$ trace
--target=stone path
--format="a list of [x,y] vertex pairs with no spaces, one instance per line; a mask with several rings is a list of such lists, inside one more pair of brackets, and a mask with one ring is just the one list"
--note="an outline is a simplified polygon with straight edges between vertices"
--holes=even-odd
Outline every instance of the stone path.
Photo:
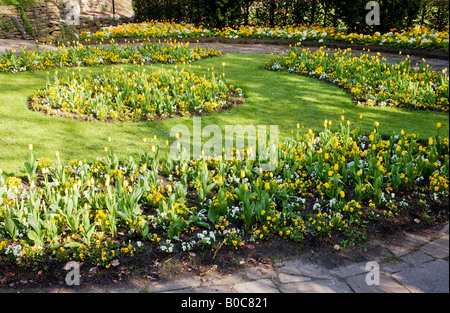
[[[132,278],[128,281],[109,286],[83,285],[72,287],[67,286],[34,290],[25,288],[23,292],[56,293],[138,293],[144,292],[153,293],[294,293],[449,293],[449,225],[447,224],[443,229],[419,234],[406,233],[401,239],[394,242],[383,240],[373,242],[365,260],[360,262],[349,262],[341,266],[328,268],[310,256],[315,252],[304,252],[298,256],[282,259],[272,263],[248,263],[241,265],[234,273],[225,275],[213,269],[209,274],[202,276],[198,275],[186,276],[179,279],[162,281],[154,281],[150,279],[139,277]],[[0,292],[18,292],[17,289],[0,288]],[[337,251],[333,258],[339,259],[343,257]]]

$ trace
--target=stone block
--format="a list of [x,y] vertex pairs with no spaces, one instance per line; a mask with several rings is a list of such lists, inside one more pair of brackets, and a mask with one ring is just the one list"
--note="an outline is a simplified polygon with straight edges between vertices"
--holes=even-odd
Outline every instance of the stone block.
[[287,274],[283,273],[279,273],[278,277],[281,283],[293,283],[302,282],[311,281],[311,278],[309,277],[300,276]]
[[340,281],[330,280],[316,280],[318,281],[300,282],[296,283],[282,284],[280,287],[280,291],[283,293],[353,293],[349,287],[346,283]]
[[417,293],[449,293],[449,262],[444,260],[439,259],[434,261],[422,264],[422,265],[410,268],[392,275],[392,277],[406,287],[410,292]]
[[364,275],[359,275],[351,277],[346,280],[347,283],[352,289],[355,293],[409,293],[409,290],[404,287],[397,282],[391,277],[387,275],[381,274],[380,277],[379,285],[369,285],[366,281],[367,276],[363,274]]
[[269,279],[260,279],[262,280],[258,280],[249,282],[245,282],[234,285],[233,288],[236,292],[241,293],[277,293],[279,292],[273,282]]
[[449,235],[446,235],[425,245],[420,249],[420,251],[435,258],[439,258],[441,259],[448,258],[449,256]]

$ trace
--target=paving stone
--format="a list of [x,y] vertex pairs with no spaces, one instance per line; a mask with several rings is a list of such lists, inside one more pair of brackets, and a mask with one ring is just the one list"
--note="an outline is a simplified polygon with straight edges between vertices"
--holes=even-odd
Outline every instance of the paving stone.
[[367,262],[359,262],[357,263],[356,263],[341,267],[331,270],[330,273],[340,278],[345,278],[357,275],[364,273],[367,273],[368,271],[366,267]]
[[145,289],[149,292],[159,292],[166,291],[183,289],[190,288],[195,288],[200,286],[200,279],[197,277],[188,277],[190,278],[185,278],[176,280],[166,281],[160,281],[148,283],[143,289]]
[[[185,288],[187,289],[182,289],[170,290],[162,291],[158,293],[173,293],[180,294],[178,293],[189,294],[196,292],[194,290],[196,289],[189,288]],[[154,290],[153,292],[155,292]]]
[[128,293],[133,293],[133,294],[142,292],[144,290],[138,289],[140,288],[135,288],[128,286],[129,287],[125,287],[110,289],[106,289],[102,291],[93,291],[95,290],[89,291],[90,293],[93,292],[97,293],[99,292],[104,293],[102,292],[115,293],[121,293],[119,294]]
[[399,242],[390,246],[389,249],[394,255],[399,257],[416,251],[422,246],[432,241],[431,237],[420,236],[415,234],[406,234],[405,238],[404,238]]
[[433,258],[426,254],[420,251],[418,251],[401,257],[401,261],[402,260],[413,265],[419,265],[425,262],[428,262],[433,260]]
[[346,283],[340,281],[330,280],[318,280],[316,281],[302,282],[283,284],[280,287],[280,291],[283,293],[351,293],[352,291]]
[[270,265],[269,267],[263,266],[259,266],[257,267],[249,267],[245,269],[246,276],[251,280],[255,280],[269,278],[276,277],[276,274],[274,270]]
[[295,259],[293,260],[289,260],[283,262],[282,266],[276,269],[277,272],[282,273],[300,276],[315,278],[319,278],[330,279],[331,276],[330,272],[323,267],[316,265],[317,264],[308,263],[302,260]]
[[229,274],[231,275],[227,275],[221,276],[219,275],[211,277],[206,279],[206,281],[203,281],[201,285],[203,287],[230,285],[238,283],[243,281],[244,279],[242,275],[238,274]]
[[287,283],[300,282],[311,281],[311,278],[309,277],[300,276],[287,274],[283,273],[279,273],[278,277],[281,283]]
[[[349,277],[346,281],[347,283],[355,293],[410,293],[408,289],[401,285],[397,282],[391,277],[384,274],[380,274],[379,281],[379,285],[370,285],[366,282],[367,274],[357,275],[358,276]],[[369,282],[371,278],[372,280],[372,276],[369,276]]]
[[236,293],[232,286],[206,286],[204,287],[200,287],[192,289],[192,292],[197,293]]
[[236,292],[241,293],[277,293],[279,292],[273,282],[269,279],[260,279],[262,280],[258,280],[249,282],[245,282],[234,285],[233,288]]
[[444,234],[450,235],[449,234],[449,224],[446,224],[441,230],[440,232]]
[[411,267],[411,264],[400,258],[399,258],[391,260],[387,261],[387,260],[381,262],[380,265],[380,272],[389,274],[401,271],[407,269]]
[[441,259],[448,258],[449,256],[449,235],[446,235],[432,242],[427,244],[421,248],[422,252],[435,258],[439,258]]
[[410,291],[414,293],[449,293],[449,262],[447,261],[438,259],[415,267],[412,267],[403,271],[394,274],[391,276],[402,284]]

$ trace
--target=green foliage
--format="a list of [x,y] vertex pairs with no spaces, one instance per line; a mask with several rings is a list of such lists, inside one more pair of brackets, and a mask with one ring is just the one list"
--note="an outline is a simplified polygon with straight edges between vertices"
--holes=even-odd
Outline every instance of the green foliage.
[[372,33],[376,31],[382,32],[386,32],[393,28],[401,29],[413,26],[419,15],[423,0],[381,0],[377,1],[380,6],[380,25],[376,26],[368,26],[366,23],[366,17],[369,12],[366,8],[367,0],[345,0],[337,2],[336,9],[339,16],[347,27],[368,33]]
[[4,20],[6,19],[1,19],[0,22],[0,27],[1,31],[4,36],[4,37],[9,39],[10,37],[9,31],[10,27],[6,21]]
[[445,28],[445,26],[449,25],[449,2],[446,0],[432,0],[430,1],[424,1],[422,5],[419,24],[435,28],[441,30]]
[[34,31],[32,26],[31,25],[30,21],[26,15],[24,11],[23,7],[19,7],[20,15],[23,22],[24,22],[24,26],[26,33],[32,37],[34,37]]
[[3,5],[13,5],[18,7],[22,7],[35,3],[35,0],[3,0],[1,1],[0,2],[0,6]]
[[15,16],[11,15],[9,16],[12,23],[20,33],[22,37],[22,39],[26,39],[26,35],[25,30],[23,26],[20,22],[18,18]]
[[217,1],[209,0],[161,0],[157,1],[133,0],[132,3],[135,14],[136,21],[163,20],[172,20],[180,22],[185,21],[196,24],[204,24],[212,27],[221,28],[227,26],[238,25],[248,22],[249,9],[252,2],[251,0],[221,0]]
[[207,0],[158,0],[154,1],[138,0],[133,0],[133,4],[136,20],[140,21],[155,20],[173,20],[179,22],[185,22],[208,25],[212,27],[220,28],[252,23],[252,24],[273,26],[278,25],[304,24],[339,27],[344,26],[366,33],[385,32],[393,28],[398,29],[418,25],[425,25],[441,29],[448,24],[449,3],[445,0],[378,0],[380,7],[380,15],[381,23],[377,26],[367,26],[366,17],[369,12],[366,8],[367,0],[320,0],[316,1],[296,0],[221,0],[217,1]]

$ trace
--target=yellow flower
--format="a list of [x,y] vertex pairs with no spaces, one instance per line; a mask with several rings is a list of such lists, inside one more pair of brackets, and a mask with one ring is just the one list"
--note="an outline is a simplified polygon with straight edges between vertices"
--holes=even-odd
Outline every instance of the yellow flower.
[[341,198],[345,198],[345,193],[346,192],[342,191],[340,193]]
[[33,149],[33,145],[31,143],[28,145],[28,148],[31,152]]
[[439,130],[442,126],[442,124],[441,123],[437,123],[437,127]]

